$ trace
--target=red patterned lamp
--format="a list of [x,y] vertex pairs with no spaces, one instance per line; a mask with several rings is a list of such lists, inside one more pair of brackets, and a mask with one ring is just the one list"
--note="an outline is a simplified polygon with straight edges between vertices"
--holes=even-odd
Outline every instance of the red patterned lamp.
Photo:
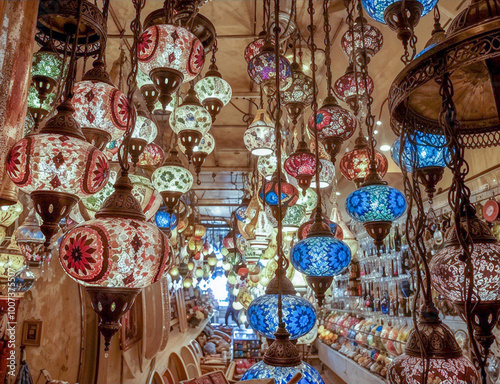
[[35,209],[43,221],[41,229],[45,237],[45,246],[50,245],[52,237],[59,229],[59,222],[69,215],[72,207],[78,202],[79,198],[88,196],[97,192],[105,186],[109,176],[109,166],[106,156],[94,146],[87,142],[77,122],[73,117],[74,109],[70,101],[66,99],[57,109],[57,114],[49,120],[39,133],[29,135],[18,142],[12,147],[7,157],[7,172],[12,181],[24,192],[31,195]]
[[374,84],[372,79],[368,74],[366,77],[366,86],[362,74],[354,71],[352,63],[350,64],[344,75],[339,78],[334,84],[334,90],[337,97],[348,104],[352,111],[358,110],[364,96],[373,94]]
[[316,172],[316,167],[317,167],[315,155],[310,151],[306,142],[302,139],[298,144],[296,151],[289,156],[285,161],[284,168],[287,174],[295,178],[305,197],[306,190],[307,190],[311,184],[312,179]]
[[166,24],[152,25],[144,31],[139,42],[137,47],[140,70],[150,77],[159,92],[158,99],[162,104],[165,109],[172,99],[172,94],[178,90],[181,84],[192,80],[199,74],[203,67],[205,58],[205,52],[201,41],[192,33],[183,27]]
[[[369,171],[370,161],[370,156],[367,139],[362,133],[356,140],[354,149],[346,153],[341,159],[339,165],[340,170],[343,176],[350,181],[353,181],[356,185],[359,188],[364,181]],[[388,162],[386,157],[378,151],[375,152],[376,169],[377,173],[381,178],[385,176],[388,168]]]

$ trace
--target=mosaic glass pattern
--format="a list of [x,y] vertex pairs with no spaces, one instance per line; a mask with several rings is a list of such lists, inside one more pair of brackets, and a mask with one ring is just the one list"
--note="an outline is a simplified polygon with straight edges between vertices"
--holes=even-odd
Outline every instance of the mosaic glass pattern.
[[[370,17],[379,22],[385,24],[384,17],[384,13],[387,7],[399,1],[397,0],[362,0],[363,6]],[[437,3],[438,0],[417,0],[422,4],[423,8],[422,17],[428,13],[432,10]]]
[[[163,107],[160,101],[156,101],[154,109],[153,114],[158,115],[167,114],[173,112],[173,111],[178,105],[182,104],[182,97],[178,97],[176,93],[175,93],[171,95],[172,99],[168,105],[166,107],[164,112]],[[177,98],[179,98],[179,101],[177,101]]]
[[143,221],[125,218],[107,217],[88,221],[73,228],[65,234],[60,245],[59,259],[63,268],[68,275],[80,284],[88,286],[144,288],[161,279],[163,275],[172,265],[172,255],[170,254],[168,240],[164,234],[153,224]]
[[137,86],[139,89],[146,85],[155,85],[149,76],[149,75],[143,72],[139,69],[138,70],[136,80]]
[[[346,140],[352,136],[356,128],[357,124],[356,119],[352,113],[336,104],[337,105],[327,105],[318,110],[316,117],[317,130],[319,139],[322,140],[332,137],[340,138],[342,140]],[[309,118],[308,127],[311,134],[314,135],[314,114]]]
[[46,111],[50,111],[55,101],[56,97],[56,93],[49,93],[42,104],[39,97],[38,92],[34,86],[30,86],[29,88],[27,102],[27,107],[35,109],[42,109]]
[[312,101],[313,95],[313,89],[312,78],[303,73],[300,69],[292,69],[292,81],[290,87],[282,92],[281,91],[281,95],[282,101],[285,105],[291,103],[300,103],[304,105],[310,105]]
[[338,98],[345,102],[347,102],[358,96],[362,96],[366,95],[366,89],[368,89],[368,95],[371,95],[374,89],[374,84],[372,79],[368,74],[366,83],[368,87],[365,87],[365,82],[363,77],[361,73],[357,72],[356,75],[353,71],[349,71],[339,78],[334,84],[333,88]]
[[143,33],[138,44],[138,55],[139,67],[141,71],[149,75],[152,70],[158,68],[167,68],[176,70],[182,73],[184,77],[183,81],[186,82],[193,80],[201,71],[203,67],[205,58],[205,54],[203,46],[199,39],[194,34],[182,27],[164,24],[150,26]]
[[429,167],[440,167],[444,168],[450,160],[451,155],[446,145],[446,139],[444,135],[427,134],[422,132],[416,132],[415,135],[406,138],[403,153],[400,153],[401,149],[401,138],[398,138],[394,143],[391,151],[391,155],[395,163],[401,168],[401,158],[407,171]]
[[333,237],[326,237],[309,237],[299,241],[291,250],[290,259],[295,269],[304,274],[310,276],[334,276],[343,272],[348,266],[351,260],[351,253],[350,249],[344,242]]
[[273,123],[264,109],[260,109],[256,112],[256,116],[244,134],[244,143],[248,150],[253,154],[257,156],[266,156],[272,154],[275,148],[275,128]]
[[152,174],[152,182],[157,191],[161,192],[165,191],[186,193],[191,189],[193,182],[193,177],[190,171],[183,167],[179,166],[168,165],[159,168]]
[[[366,50],[367,57],[372,57],[379,52],[383,45],[383,35],[379,29],[365,22],[363,25],[363,31],[361,23],[356,20],[353,29],[354,34],[350,31],[345,32],[341,39],[341,47],[346,56],[350,58],[354,61],[356,53]],[[353,48],[355,51],[355,55],[353,55]],[[354,38],[354,48],[353,45],[353,36]]]
[[72,99],[72,103],[75,109],[74,117],[81,127],[85,127],[99,129],[107,132],[111,135],[111,139],[114,140],[122,136],[126,130],[130,112],[131,109],[135,114],[135,107],[129,105],[127,96],[119,89],[103,82],[85,81],[81,81],[76,83],[73,90],[74,94]]
[[404,354],[394,359],[388,368],[387,378],[390,384],[419,384],[424,382],[423,371],[427,368],[427,382],[431,383],[448,384],[479,384],[480,382],[477,371],[474,366],[468,359],[462,356],[456,358],[438,359],[434,358],[427,360],[420,357],[409,356]]
[[314,176],[316,172],[316,159],[315,155],[311,152],[303,152],[301,153],[295,153],[289,156],[284,163],[284,168],[287,174],[295,178],[302,176]]
[[248,45],[245,49],[244,53],[244,57],[248,64],[256,55],[257,55],[261,53],[262,48],[266,41],[266,39],[262,37],[255,40]]
[[303,205],[306,209],[306,213],[310,213],[313,211],[317,204],[317,194],[315,190],[309,187],[306,191],[306,195],[300,194],[299,198],[296,204]]
[[[320,163],[319,186],[321,188],[326,188],[331,185],[335,177],[335,168],[334,164],[330,161],[325,159],[320,159]],[[311,188],[316,188],[316,179],[314,176],[311,183]]]
[[[366,147],[351,150],[343,155],[339,163],[339,168],[343,176],[350,181],[360,182],[364,180],[369,171],[370,159],[370,150]],[[384,154],[378,151],[375,151],[376,171],[382,177],[387,173],[388,167],[388,161]]]
[[166,209],[161,209],[156,213],[155,218],[155,222],[157,226],[161,229],[168,229],[172,230],[176,228],[177,226],[177,217],[175,214],[171,214],[166,211]]
[[306,213],[305,207],[301,205],[295,204],[287,209],[285,216],[283,219],[282,225],[283,231],[293,231],[297,230],[304,221]]
[[45,237],[41,231],[39,223],[34,208],[29,213],[22,225],[19,226],[15,233],[17,244],[21,252],[25,257],[27,261],[31,261],[38,262],[42,260],[46,253],[45,247],[44,245]]
[[[290,339],[296,339],[308,333],[314,326],[316,322],[316,315],[315,310],[311,303],[304,298],[293,295],[282,295],[283,315],[283,321],[285,322],[287,331],[290,333]],[[275,339],[274,333],[278,330],[278,294],[265,294],[254,299],[247,310],[247,318],[252,329],[261,335],[269,339]]]
[[223,105],[227,105],[231,99],[232,95],[232,89],[228,82],[220,77],[216,76],[206,76],[197,82],[195,86],[195,90],[200,101],[202,103],[207,99],[216,99],[221,101]]
[[[61,56],[55,52],[47,51],[37,51],[33,56],[32,64],[31,69],[31,74],[32,78],[35,76],[44,76],[52,79],[56,81],[60,81],[63,67],[63,60]],[[65,67],[65,71],[67,71],[67,67]]]
[[[279,194],[278,184],[278,180],[272,180],[264,184],[266,185],[262,188],[259,193],[259,197],[263,202],[265,199],[265,203],[270,206],[277,206],[279,203],[278,192]],[[297,188],[293,185],[282,180],[281,185],[281,206],[285,207],[289,207],[297,203],[298,197],[298,192]]]
[[[251,59],[248,65],[248,73],[253,82],[259,85],[270,80],[276,79],[276,64],[274,52],[263,52]],[[286,90],[292,83],[291,68],[290,64],[286,58],[280,55],[279,73],[280,79],[280,90]]]
[[346,209],[348,214],[355,220],[363,223],[381,221],[393,221],[400,217],[404,214],[407,205],[404,195],[397,189],[384,185],[368,185],[360,188],[351,193],[346,200]]
[[262,361],[260,361],[247,370],[241,380],[263,379],[267,379],[271,378],[274,379],[275,384],[285,384],[290,381],[293,376],[299,372],[302,373],[302,377],[298,382],[298,384],[324,384],[324,382],[318,371],[310,365],[303,362],[297,366],[293,367],[283,367],[267,365]]
[[[330,230],[334,237],[340,240],[343,240],[343,230],[341,226],[334,222],[326,218],[322,218],[322,224],[323,228]],[[314,215],[312,218],[301,225],[298,231],[297,236],[300,241],[308,236],[312,226],[315,221]]]
[[[459,259],[463,253],[462,248],[458,245],[448,245],[433,256],[430,264],[433,287],[448,299],[454,302],[464,302],[465,268],[465,263]],[[473,247],[472,260],[474,279],[474,289],[473,293],[474,297],[479,297],[482,302],[500,299],[500,272],[499,268],[500,258],[500,243],[487,243],[475,242]]]
[[152,142],[156,138],[158,131],[156,124],[150,119],[144,116],[137,115],[135,128],[132,134],[132,138],[142,139],[146,141],[148,144]]
[[7,157],[6,165],[8,174],[12,181],[24,192],[28,194],[36,190],[41,190],[68,193],[82,198],[94,194],[104,187],[109,178],[109,165],[106,156],[95,147],[83,140],[63,135],[47,133],[49,134],[37,134],[25,137],[16,143],[11,149]]
[[204,135],[208,132],[212,125],[212,119],[208,111],[203,107],[199,105],[184,104],[176,108],[173,113],[171,113],[169,121],[174,132],[178,134],[182,131],[197,131]]

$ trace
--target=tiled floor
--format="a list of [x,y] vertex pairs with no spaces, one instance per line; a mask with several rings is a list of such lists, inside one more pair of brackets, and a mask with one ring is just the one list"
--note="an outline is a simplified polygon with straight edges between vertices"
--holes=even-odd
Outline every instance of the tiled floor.
[[[316,365],[314,366],[320,373],[325,383],[326,384],[347,384],[341,379],[332,371],[327,367],[325,366],[322,367],[321,364],[320,365]],[[358,384],[356,383],[347,383],[350,384]]]

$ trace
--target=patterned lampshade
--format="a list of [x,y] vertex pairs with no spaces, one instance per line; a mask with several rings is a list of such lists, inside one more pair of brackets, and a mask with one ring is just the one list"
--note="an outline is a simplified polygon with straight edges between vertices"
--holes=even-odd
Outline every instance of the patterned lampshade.
[[[384,18],[384,14],[388,7],[389,7],[400,0],[362,0],[363,6],[370,17],[377,21],[381,23],[385,23]],[[424,16],[432,10],[436,4],[438,0],[416,0],[421,4],[422,10],[421,16]]]

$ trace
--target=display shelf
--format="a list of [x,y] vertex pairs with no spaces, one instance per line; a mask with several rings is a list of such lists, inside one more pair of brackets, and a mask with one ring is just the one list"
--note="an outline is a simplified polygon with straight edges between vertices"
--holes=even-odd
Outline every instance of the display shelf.
[[326,345],[318,340],[315,341],[319,357],[323,364],[329,368],[344,381],[347,383],[372,384],[387,384],[387,381],[365,369],[350,359]]

